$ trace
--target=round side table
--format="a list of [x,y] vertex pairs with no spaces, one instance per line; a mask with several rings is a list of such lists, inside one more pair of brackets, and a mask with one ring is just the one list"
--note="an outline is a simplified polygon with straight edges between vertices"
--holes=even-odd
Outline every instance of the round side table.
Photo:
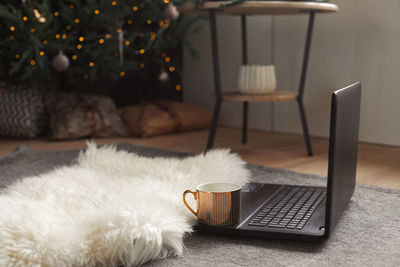
[[[192,4],[186,4],[179,7],[179,12],[201,15],[209,15],[210,22],[212,55],[213,61],[214,81],[216,101],[213,112],[213,118],[207,142],[206,151],[213,147],[222,101],[232,101],[243,102],[242,142],[247,143],[247,126],[248,102],[269,102],[292,101],[297,101],[303,130],[304,138],[307,150],[307,155],[312,156],[313,152],[307,124],[307,120],[303,103],[303,97],[306,79],[308,62],[310,51],[313,27],[316,13],[327,13],[338,12],[338,8],[335,4],[327,3],[286,1],[248,1],[237,5],[226,7],[221,7],[221,4],[228,3],[221,1],[205,2],[201,7],[197,8]],[[221,87],[218,46],[216,23],[216,15],[239,15],[241,19],[242,47],[242,64],[247,64],[247,46],[246,15],[288,15],[290,14],[304,14],[309,16],[303,60],[298,91],[296,92],[278,90],[269,94],[257,95],[248,95],[235,92],[222,92]]]

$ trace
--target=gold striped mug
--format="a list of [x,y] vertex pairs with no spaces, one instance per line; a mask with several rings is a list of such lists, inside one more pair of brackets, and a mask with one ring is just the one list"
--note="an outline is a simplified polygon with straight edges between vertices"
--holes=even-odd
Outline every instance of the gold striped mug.
[[[237,224],[240,220],[241,204],[240,194],[241,190],[241,186],[229,183],[207,183],[197,186],[196,191],[186,190],[183,194],[183,202],[192,213],[196,216],[200,223],[212,226],[224,226]],[[186,196],[188,193],[192,194],[197,203],[197,209],[195,212],[186,201]]]

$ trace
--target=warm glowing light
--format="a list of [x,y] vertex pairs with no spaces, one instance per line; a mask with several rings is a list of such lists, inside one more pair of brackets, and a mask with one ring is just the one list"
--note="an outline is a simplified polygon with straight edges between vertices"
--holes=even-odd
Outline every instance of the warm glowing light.
[[77,60],[77,55],[72,55],[72,59],[75,60]]
[[55,11],[54,14],[54,16],[57,16],[55,17],[59,16],[60,13],[57,11]]
[[23,21],[27,21],[28,19],[28,17],[24,16],[23,19]]
[[164,3],[167,4],[171,1],[168,0],[164,0]]
[[63,34],[62,37],[64,40],[68,37],[67,36],[66,34]]
[[38,10],[38,9],[35,8],[33,11],[34,14],[36,18],[40,23],[44,23],[46,22],[46,18],[42,16]]
[[144,68],[145,65],[142,63],[140,64],[140,68]]
[[13,26],[11,26],[10,29],[10,31],[15,31],[15,27]]
[[110,34],[106,34],[105,36],[107,39],[111,37],[111,35]]
[[174,72],[175,71],[175,67],[174,66],[170,66],[169,69],[170,72]]
[[127,74],[126,73],[122,71],[121,73],[120,71],[120,76],[123,77]]
[[30,31],[30,32],[34,33],[36,31],[35,28],[31,28]]
[[164,60],[166,61],[164,62],[168,62],[167,63],[171,61],[171,58],[167,56],[167,58],[166,56]]
[[161,55],[163,58],[167,56],[168,55],[164,52],[162,52]]
[[36,61],[32,59],[30,62],[30,65],[34,66],[36,63]]
[[44,51],[41,51],[39,52],[40,56],[44,56],[45,55]]
[[69,30],[71,30],[71,26],[69,25],[67,25],[66,29]]
[[19,59],[20,57],[19,53],[18,55],[17,53],[15,56],[16,59]]
[[175,87],[177,91],[180,91],[182,89],[181,85],[177,84],[179,85],[175,85],[177,86]]
[[116,30],[118,31],[116,32],[121,33],[122,31],[122,29],[120,28]]
[[89,66],[92,67],[94,67],[94,62],[89,62]]
[[117,2],[116,1],[112,1],[112,5],[115,6],[117,5]]
[[156,38],[156,33],[155,32],[151,32],[151,40],[155,40]]
[[79,23],[80,21],[77,17],[74,21],[75,23]]
[[97,9],[93,11],[95,12],[94,13],[97,15],[101,12]]
[[132,10],[135,11],[139,10],[138,9],[138,7],[137,6],[133,6]]
[[57,39],[58,39],[62,36],[60,34],[56,34],[55,37]]
[[150,19],[146,21],[147,24],[151,24],[152,22]]
[[83,42],[84,41],[84,37],[82,36],[80,36],[79,39],[79,41]]
[[82,49],[82,45],[80,44],[78,44],[77,47],[77,49]]
[[125,43],[126,46],[129,46],[130,45],[130,41],[126,40]]
[[146,53],[145,52],[145,50],[144,49],[140,49],[139,53],[142,54]]
[[99,39],[99,43],[102,44],[104,43],[104,39]]
[[48,41],[47,40],[43,40],[43,44],[46,45],[48,44]]

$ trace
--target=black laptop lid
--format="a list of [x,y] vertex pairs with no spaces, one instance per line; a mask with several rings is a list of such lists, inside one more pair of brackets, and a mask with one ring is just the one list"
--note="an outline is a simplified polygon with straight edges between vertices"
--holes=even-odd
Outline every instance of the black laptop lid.
[[334,92],[332,96],[331,111],[329,155],[327,197],[326,218],[326,229],[325,233],[328,237],[333,230],[350,200],[355,188],[356,171],[359,128],[361,89],[361,85],[359,82]]

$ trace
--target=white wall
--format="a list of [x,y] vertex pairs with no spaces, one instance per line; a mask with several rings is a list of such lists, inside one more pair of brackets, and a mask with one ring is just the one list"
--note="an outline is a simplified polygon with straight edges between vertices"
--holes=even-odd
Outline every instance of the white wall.
[[[314,136],[329,136],[329,126],[330,96],[332,91],[359,80],[362,82],[363,88],[360,133],[360,140],[373,143],[400,145],[400,66],[400,11],[400,0],[386,0],[379,4],[374,0],[339,0],[332,2],[339,6],[341,12],[334,14],[318,14],[316,18],[304,99],[310,132]],[[286,90],[297,91],[299,81],[308,17],[299,15],[289,16],[253,16],[248,18],[249,64],[275,64],[277,73],[278,90]],[[210,43],[209,24],[205,21],[202,30],[191,38],[192,43],[200,55],[200,60],[193,60],[187,52],[184,58],[184,94],[186,102],[200,104],[212,109],[214,102],[212,95],[214,89]],[[241,63],[240,17],[221,16],[217,18],[222,85],[224,92],[236,89],[238,68]],[[272,130],[277,132],[302,133],[296,102],[280,102],[275,104],[267,103],[250,103],[249,128]],[[224,102],[221,111],[220,124],[241,126],[241,103]]]

